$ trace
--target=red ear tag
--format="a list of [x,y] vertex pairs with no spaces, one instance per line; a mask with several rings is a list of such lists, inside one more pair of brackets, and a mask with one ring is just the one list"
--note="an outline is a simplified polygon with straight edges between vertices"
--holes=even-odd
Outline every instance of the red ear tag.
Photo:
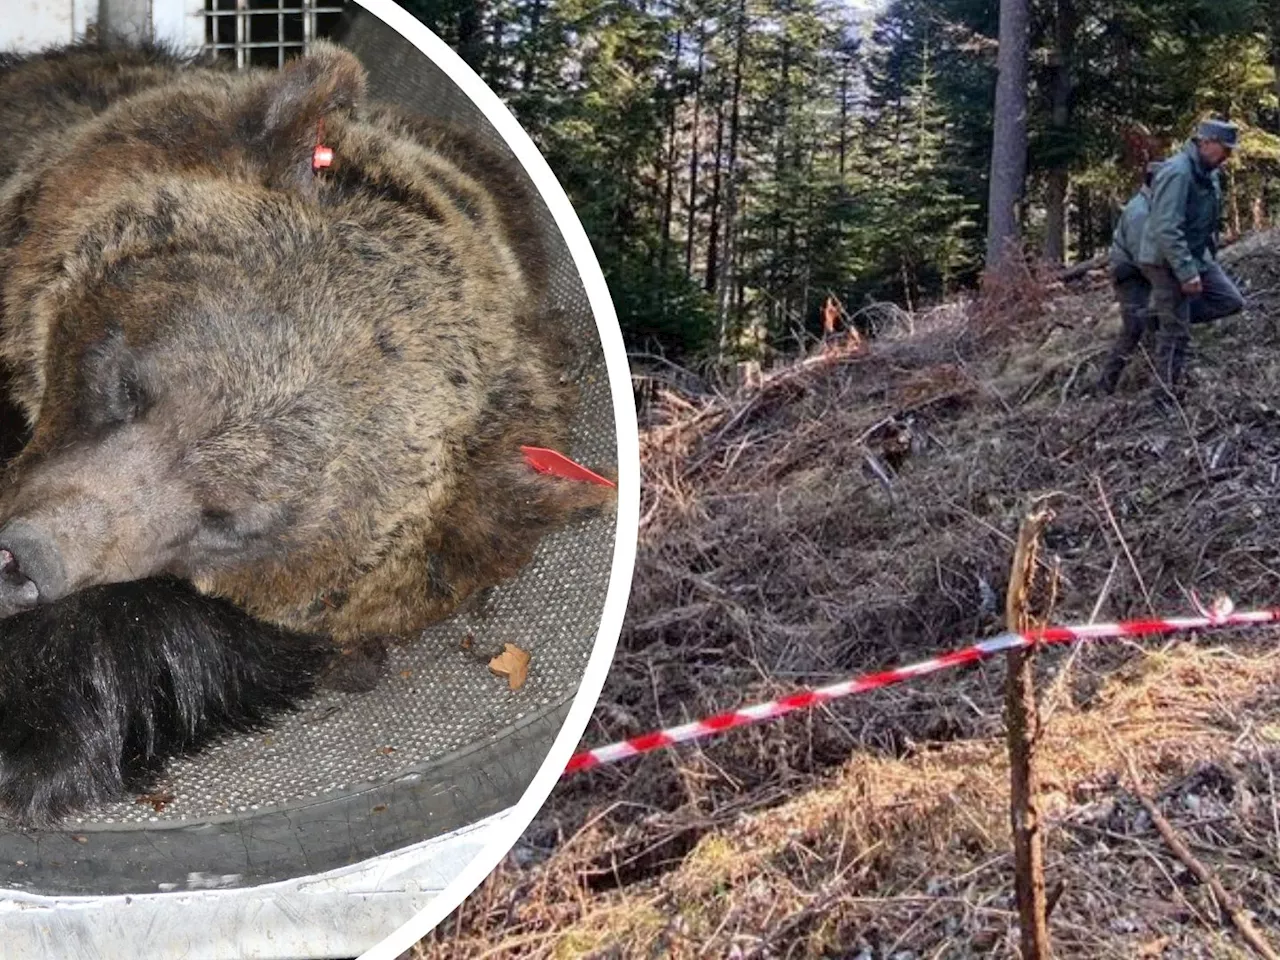
[[313,155],[313,172],[317,172],[332,165],[334,157],[334,152],[331,148],[321,145],[317,145],[314,150]]
[[552,450],[522,445],[521,450],[526,461],[535,471],[574,480],[593,483],[616,488],[616,484],[578,464],[562,454]]

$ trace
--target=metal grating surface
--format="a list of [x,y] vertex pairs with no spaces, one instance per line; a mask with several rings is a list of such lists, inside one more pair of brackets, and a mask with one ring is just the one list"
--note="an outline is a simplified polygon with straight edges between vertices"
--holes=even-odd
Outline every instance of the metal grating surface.
[[342,14],[351,7],[347,0],[205,0],[205,52],[212,51],[220,58],[234,61],[237,67],[254,66],[281,66],[290,57],[305,52],[315,38],[330,36],[340,26]]
[[[598,631],[614,553],[615,519],[607,516],[548,537],[522,576],[496,590],[483,614],[460,615],[427,631],[420,640],[392,653],[388,678],[372,693],[361,695],[328,693],[317,696],[298,713],[277,721],[268,733],[227,739],[193,758],[175,763],[156,792],[175,796],[159,814],[148,805],[124,801],[77,820],[82,826],[208,821],[333,798],[439,764],[456,751],[504,736],[514,724],[562,704],[575,694]],[[540,204],[533,220],[558,252],[551,279],[552,303],[564,313],[581,347],[578,381],[583,393],[569,454],[591,466],[617,465],[616,428],[602,346],[581,280],[549,212]],[[355,18],[343,41],[370,69],[370,95],[425,113],[478,124],[505,151],[501,138],[452,82],[413,47],[370,15]],[[532,653],[528,682],[516,693],[487,669],[487,660],[509,641]],[[469,651],[460,648],[467,634],[474,637]]]

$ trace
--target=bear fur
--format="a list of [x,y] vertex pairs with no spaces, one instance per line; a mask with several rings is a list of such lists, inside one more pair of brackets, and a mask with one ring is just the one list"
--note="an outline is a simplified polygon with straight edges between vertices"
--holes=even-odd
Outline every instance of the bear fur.
[[[523,176],[465,132],[366,100],[364,68],[339,46],[319,44],[278,71],[239,72],[197,65],[158,48],[106,52],[80,47],[0,60],[0,126],[8,135],[0,166],[0,357],[11,400],[25,419],[22,450],[8,462],[0,496],[0,805],[24,822],[43,822],[146,784],[165,759],[227,729],[250,726],[305,695],[322,675],[341,685],[346,658],[411,636],[525,565],[543,534],[614,501],[613,488],[562,480],[530,470],[519,446],[564,448],[575,400],[566,335],[546,305],[547,260]],[[313,170],[313,151],[321,143],[334,151],[331,166]]]

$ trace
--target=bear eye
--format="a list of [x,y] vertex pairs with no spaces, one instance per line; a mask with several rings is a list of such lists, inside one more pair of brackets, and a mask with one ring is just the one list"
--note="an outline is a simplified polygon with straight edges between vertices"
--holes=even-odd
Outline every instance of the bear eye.
[[202,508],[200,515],[200,526],[195,540],[201,548],[207,550],[233,550],[240,546],[241,540],[233,513],[223,508],[209,506]]
[[146,393],[135,373],[128,371],[121,374],[117,385],[115,401],[111,412],[116,415],[111,418],[117,422],[131,422],[139,418],[145,410],[147,403]]
[[91,347],[84,356],[81,378],[83,389],[82,398],[86,422],[101,426],[115,426],[131,422],[142,416],[151,401],[139,375],[136,358],[125,348],[120,334],[114,332],[102,342]]
[[221,530],[227,530],[233,526],[233,517],[230,511],[214,507],[205,507],[201,513],[201,520],[204,525]]
[[227,552],[258,549],[271,543],[271,534],[287,516],[287,511],[258,504],[230,509],[216,503],[201,507],[199,528],[192,542],[194,546],[206,551]]

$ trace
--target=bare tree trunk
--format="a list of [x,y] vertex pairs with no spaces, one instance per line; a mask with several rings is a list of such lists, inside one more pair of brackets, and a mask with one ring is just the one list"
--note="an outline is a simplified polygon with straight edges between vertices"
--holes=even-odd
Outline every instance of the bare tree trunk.
[[526,57],[523,66],[521,81],[523,90],[527,92],[532,87],[535,80],[538,55],[538,45],[544,0],[533,0],[530,11],[529,32],[526,42]]
[[1231,239],[1239,238],[1242,233],[1242,218],[1240,200],[1240,189],[1241,185],[1237,176],[1232,174],[1228,174],[1229,179],[1227,185],[1229,193],[1231,230]]
[[839,119],[838,167],[839,182],[843,188],[846,176],[849,108],[850,58],[843,58],[841,65],[839,103],[840,110]]
[[[1054,71],[1050,120],[1054,146],[1061,154],[1070,129],[1073,88],[1072,71],[1075,53],[1076,13],[1073,0],[1058,0],[1056,5],[1055,46],[1052,56]],[[1046,230],[1044,256],[1049,262],[1060,266],[1065,263],[1067,224],[1066,212],[1069,187],[1070,156],[1059,155],[1049,173],[1046,206]]]
[[717,96],[716,119],[716,138],[714,152],[714,162],[711,195],[709,205],[709,223],[707,245],[707,256],[704,289],[709,293],[716,291],[720,237],[720,208],[724,138],[724,105]]
[[673,209],[677,102],[674,95],[675,79],[678,74],[680,57],[682,48],[682,32],[677,30],[675,52],[668,79],[668,94],[669,98],[667,124],[667,141],[665,167],[665,185],[661,221],[661,262],[664,269],[667,265],[671,238],[671,224]]
[[500,13],[495,9],[490,27],[490,47],[486,61],[486,83],[497,92],[510,87],[502,83],[500,75],[506,25]]
[[[1280,0],[1270,0],[1267,8],[1270,33],[1270,61],[1274,72],[1276,97],[1280,100]],[[1280,134],[1280,107],[1276,109],[1273,133]]]
[[1000,271],[1019,240],[1018,207],[1025,185],[1027,154],[1027,100],[1029,9],[1028,0],[1000,0],[999,47],[992,157],[990,176],[986,268],[989,273]]
[[1091,191],[1085,187],[1077,190],[1077,202],[1079,222],[1079,242],[1080,248],[1078,252],[1080,259],[1086,259],[1092,256],[1097,247],[1094,223],[1093,197]]
[[740,127],[742,83],[747,31],[746,0],[739,0],[736,16],[736,34],[729,131],[729,142],[725,175],[727,179],[726,204],[724,218],[725,250],[722,259],[724,265],[717,295],[720,328],[719,347],[721,358],[728,352],[730,329],[731,292],[737,285],[738,268],[737,239],[737,220],[739,197],[738,147]]
[[693,93],[694,98],[689,172],[690,180],[688,198],[688,219],[685,255],[686,275],[691,277],[693,273],[693,259],[697,222],[697,188],[699,161],[701,91],[704,65],[705,45],[705,32],[700,28],[698,60]]
[[1059,267],[1065,263],[1067,230],[1066,215],[1069,186],[1069,171],[1064,167],[1056,167],[1048,172],[1047,179],[1045,222],[1045,236],[1043,254],[1045,260]]
[[462,58],[478,73],[482,73],[484,69],[484,27],[483,22],[485,10],[482,0],[472,0],[462,5],[459,12],[458,31],[458,51]]
[[815,180],[814,164],[817,150],[810,150],[808,157],[806,182],[810,186],[806,191],[806,214],[805,219],[806,233],[800,302],[800,320],[802,324],[807,320],[807,314],[810,298],[813,267],[813,250],[814,192],[811,187]]
[[[787,320],[787,304],[779,253],[782,247],[783,236],[781,220],[781,209],[776,203],[770,213],[770,248],[768,289],[773,296],[767,301],[771,330],[780,329]],[[790,40],[784,32],[781,44],[780,62],[781,80],[781,95],[777,120],[777,136],[775,146],[775,161],[774,176],[779,196],[783,194],[784,186],[787,182],[788,159],[787,154],[787,129],[790,106],[789,91],[792,51]],[[788,232],[788,249],[794,239]]]

